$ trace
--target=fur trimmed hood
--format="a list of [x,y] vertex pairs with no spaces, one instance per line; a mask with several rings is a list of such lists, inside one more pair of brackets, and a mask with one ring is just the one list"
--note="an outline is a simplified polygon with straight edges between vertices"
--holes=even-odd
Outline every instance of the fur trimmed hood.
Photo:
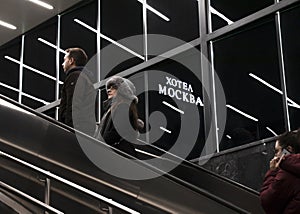
[[119,76],[112,76],[106,83],[106,89],[107,91],[110,87],[114,87],[117,91],[117,96],[121,95],[120,96],[128,100],[138,102],[138,98],[136,96],[136,89],[134,85],[130,80],[123,78]]

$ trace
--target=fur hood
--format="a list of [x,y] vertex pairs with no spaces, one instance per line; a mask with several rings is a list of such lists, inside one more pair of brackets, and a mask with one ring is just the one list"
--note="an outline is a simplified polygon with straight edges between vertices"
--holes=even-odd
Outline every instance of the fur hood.
[[120,96],[130,101],[134,101],[136,104],[138,101],[138,99],[135,94],[136,94],[136,89],[134,85],[130,80],[123,78],[119,76],[112,76],[106,83],[106,89],[107,91],[110,87],[114,87],[117,91],[117,96]]

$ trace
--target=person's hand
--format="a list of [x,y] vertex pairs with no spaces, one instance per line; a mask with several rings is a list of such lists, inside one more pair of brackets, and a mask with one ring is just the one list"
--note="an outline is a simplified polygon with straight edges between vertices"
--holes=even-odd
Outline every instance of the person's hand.
[[279,166],[280,162],[284,159],[284,155],[283,155],[280,157],[275,156],[270,162],[270,169],[272,170],[276,170]]

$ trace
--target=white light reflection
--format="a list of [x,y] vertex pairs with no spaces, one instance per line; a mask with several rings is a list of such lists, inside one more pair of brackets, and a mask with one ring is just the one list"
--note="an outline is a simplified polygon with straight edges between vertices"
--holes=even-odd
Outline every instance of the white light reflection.
[[[282,91],[270,84],[264,80],[257,76],[252,73],[249,73],[249,77],[250,76],[263,84],[268,87],[280,94],[282,95],[283,93]],[[292,107],[294,107],[300,109],[300,105],[295,102],[289,98],[287,96],[287,101],[289,102],[288,105]]]
[[166,16],[161,13],[157,10],[150,6],[142,0],[137,0],[139,3],[140,1],[140,3],[145,5],[146,9],[150,10],[152,12],[166,21],[170,21],[170,19]]
[[258,119],[240,110],[230,105],[227,105],[225,106],[240,114],[256,122],[258,121]]

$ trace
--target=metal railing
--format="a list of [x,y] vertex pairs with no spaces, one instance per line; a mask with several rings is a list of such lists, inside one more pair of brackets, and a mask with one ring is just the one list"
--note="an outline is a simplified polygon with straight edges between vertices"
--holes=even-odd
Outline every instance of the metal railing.
[[46,211],[49,211],[53,213],[59,214],[63,214],[63,212],[53,207],[46,203],[44,203],[25,193],[7,184],[2,181],[0,181],[0,186],[6,189],[7,191],[15,193],[20,196],[33,203],[41,208],[42,208]]
[[[0,151],[0,155],[4,157],[20,164],[40,173],[46,176],[45,195],[45,203],[43,203],[29,196],[24,193],[22,193],[23,194],[35,203],[39,203],[40,206],[42,206],[48,210],[48,208],[52,211],[48,206],[43,206],[49,204],[50,200],[51,183],[51,179],[53,179],[82,192],[97,199],[110,205],[113,207],[116,207],[128,213],[137,214],[141,213],[127,207],[126,206],[115,201],[91,190],[84,187],[73,182],[63,178],[55,174],[36,166],[31,164],[16,157],[10,155],[4,152]],[[20,191],[9,186],[9,190],[10,189],[19,194],[21,194],[21,193]],[[0,181],[0,185],[2,186],[2,184]],[[56,213],[62,213],[60,211]]]

